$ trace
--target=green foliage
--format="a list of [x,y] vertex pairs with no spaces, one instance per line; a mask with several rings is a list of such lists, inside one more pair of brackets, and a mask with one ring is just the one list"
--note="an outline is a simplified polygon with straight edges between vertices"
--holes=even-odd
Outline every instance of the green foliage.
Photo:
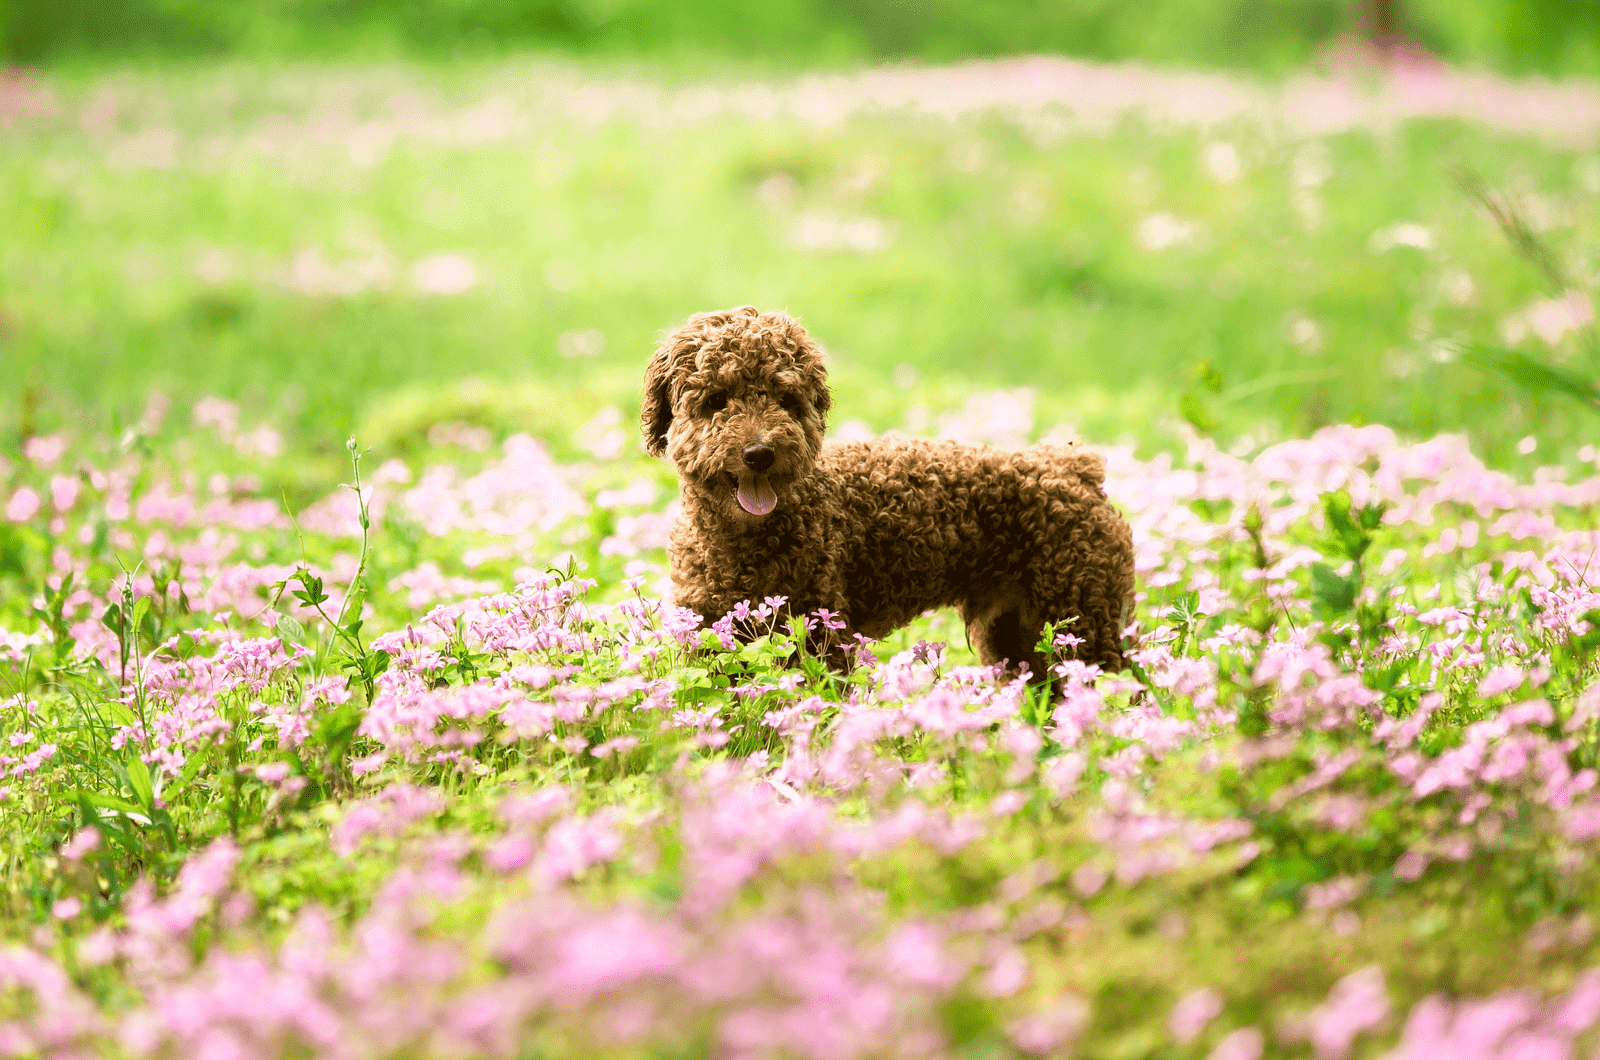
[[[343,54],[399,51],[430,56],[531,47],[650,54],[725,52],[789,62],[913,57],[936,60],[977,56],[1057,52],[1092,57],[1282,69],[1304,62],[1332,40],[1364,29],[1359,7],[1349,0],[1152,0],[1135,8],[1105,0],[995,0],[978,4],[949,0],[416,0],[266,0],[250,4],[189,0],[9,0],[0,9],[0,57],[28,63],[88,55]],[[1595,74],[1600,19],[1595,0],[1496,0],[1471,6],[1431,0],[1402,3],[1403,29],[1448,58],[1518,72]]]
[[1530,394],[1539,397],[1557,397],[1573,399],[1600,413],[1600,386],[1593,377],[1550,362],[1543,357],[1521,350],[1508,349],[1482,344],[1473,344],[1464,351],[1468,362],[1491,372],[1500,374]]
[[1466,5],[1449,0],[1404,0],[1408,26],[1422,42],[1455,59],[1493,67],[1517,74],[1560,71],[1572,75],[1593,77],[1600,73],[1600,4],[1593,0],[1484,0]]
[[1217,395],[1222,391],[1223,376],[1210,361],[1202,361],[1191,370],[1189,382],[1179,398],[1179,412],[1187,422],[1202,434],[1209,434],[1217,428],[1218,421],[1207,395]]

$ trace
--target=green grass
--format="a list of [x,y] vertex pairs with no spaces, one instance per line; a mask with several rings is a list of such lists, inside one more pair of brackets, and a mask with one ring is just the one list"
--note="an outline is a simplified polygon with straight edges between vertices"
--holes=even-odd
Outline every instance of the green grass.
[[[896,427],[914,405],[943,408],[976,389],[1029,386],[1038,392],[1040,425],[1066,419],[1094,438],[1170,439],[1181,394],[1207,362],[1220,374],[1220,393],[1205,397],[1222,437],[1300,432],[1337,420],[1385,422],[1412,436],[1466,429],[1494,462],[1529,432],[1564,447],[1593,430],[1582,407],[1519,393],[1440,352],[1433,340],[1496,340],[1500,320],[1540,296],[1540,279],[1456,184],[1453,169],[1470,166],[1492,187],[1539,200],[1555,222],[1542,237],[1580,266],[1595,252],[1593,157],[1463,124],[1431,122],[1317,138],[1238,124],[1206,134],[1126,118],[1109,130],[1030,135],[1012,115],[953,121],[876,115],[819,127],[791,120],[632,121],[687,88],[632,71],[530,61],[483,67],[230,67],[53,79],[54,115],[21,121],[0,145],[0,360],[37,412],[7,401],[1,414],[14,432],[21,416],[135,418],[152,388],[185,403],[210,392],[243,400],[248,417],[279,424],[297,451],[336,453],[347,433],[435,403],[499,429],[561,435],[608,403],[630,409],[653,340],[694,311],[743,303],[789,309],[832,351],[839,418]],[[440,251],[467,255],[480,282],[459,297],[418,297],[406,283],[409,263]],[[298,292],[286,283],[298,255],[390,277],[350,296]],[[875,223],[888,246],[868,253],[796,245],[807,218]],[[1135,238],[1142,220],[1162,213],[1195,225],[1189,242],[1149,251]],[[574,87],[624,93],[616,118],[593,127],[574,117]],[[1425,225],[1435,247],[1371,252],[1371,236],[1398,221]],[[600,356],[561,357],[558,336],[589,328],[604,336]],[[1229,183],[1211,177],[1203,160],[1216,143],[1236,150],[1242,172]],[[1301,317],[1319,336],[1306,349],[1292,339]],[[1463,275],[1471,281],[1464,305],[1445,297]],[[465,379],[483,380],[477,400],[456,393]]]
[[[1370,31],[1371,5],[1360,0],[1147,0],[1139,4],[1094,0],[697,0],[266,0],[255,3],[216,3],[209,0],[7,0],[0,4],[0,61],[55,64],[135,57],[314,55],[332,57],[491,55],[532,48],[703,63],[706,57],[815,65],[888,58],[946,60],[977,56],[1044,53],[1280,71],[1311,62],[1333,44]],[[1595,0],[1397,0],[1398,32],[1449,61],[1522,74],[1592,76],[1600,72],[1600,11]]]

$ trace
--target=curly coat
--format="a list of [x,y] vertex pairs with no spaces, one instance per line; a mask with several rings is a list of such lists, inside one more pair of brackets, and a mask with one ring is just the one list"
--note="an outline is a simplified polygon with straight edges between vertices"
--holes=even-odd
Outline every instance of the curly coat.
[[659,345],[647,369],[641,420],[648,452],[672,459],[681,478],[682,511],[670,537],[670,555],[677,602],[714,622],[742,601],[784,595],[792,614],[827,608],[847,623],[842,636],[881,637],[933,607],[958,607],[973,647],[984,664],[1024,664],[1037,676],[1049,663],[1035,650],[1045,623],[1071,621],[1079,658],[1119,670],[1123,662],[1120,629],[1133,586],[1132,533],[1103,493],[1104,461],[1082,447],[1041,445],[1019,453],[948,442],[889,438],[824,446],[825,419],[831,405],[823,354],[793,318],[745,307],[696,315]]

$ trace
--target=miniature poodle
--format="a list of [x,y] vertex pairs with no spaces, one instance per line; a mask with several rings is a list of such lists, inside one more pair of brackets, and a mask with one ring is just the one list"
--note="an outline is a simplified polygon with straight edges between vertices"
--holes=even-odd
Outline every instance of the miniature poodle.
[[[681,478],[682,510],[670,536],[670,554],[676,602],[712,622],[744,602],[784,596],[791,615],[826,609],[844,623],[839,639],[880,638],[932,608],[956,607],[980,660],[1044,677],[1050,661],[1037,650],[1046,623],[1068,623],[1069,656],[1117,670],[1124,665],[1120,633],[1134,585],[1131,530],[1105,497],[1103,458],[1077,446],[1042,445],[1016,452],[950,442],[897,438],[824,445],[825,420],[831,404],[823,353],[793,318],[748,307],[696,315],[659,345],[648,367],[640,420],[649,453],[671,458]],[[841,666],[845,655],[834,647],[830,661]]]

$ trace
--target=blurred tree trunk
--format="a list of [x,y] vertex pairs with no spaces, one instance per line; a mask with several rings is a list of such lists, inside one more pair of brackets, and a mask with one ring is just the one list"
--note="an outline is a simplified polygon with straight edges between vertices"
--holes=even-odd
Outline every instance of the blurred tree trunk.
[[1400,0],[1362,0],[1365,17],[1367,39],[1374,45],[1384,49],[1400,39]]

